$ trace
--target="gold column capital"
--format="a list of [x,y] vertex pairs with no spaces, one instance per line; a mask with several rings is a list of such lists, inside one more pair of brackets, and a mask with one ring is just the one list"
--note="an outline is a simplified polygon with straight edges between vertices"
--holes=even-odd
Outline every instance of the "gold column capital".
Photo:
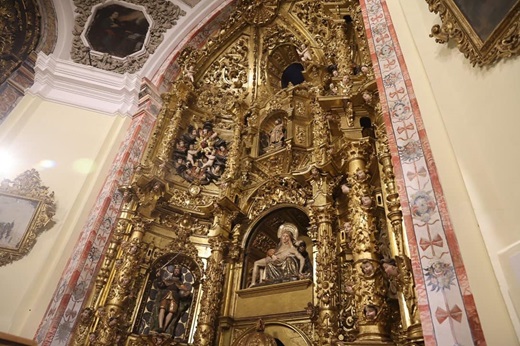
[[366,163],[370,161],[373,152],[372,141],[369,137],[365,137],[358,140],[350,141],[345,145],[344,150],[347,162],[349,164],[354,161],[360,160]]

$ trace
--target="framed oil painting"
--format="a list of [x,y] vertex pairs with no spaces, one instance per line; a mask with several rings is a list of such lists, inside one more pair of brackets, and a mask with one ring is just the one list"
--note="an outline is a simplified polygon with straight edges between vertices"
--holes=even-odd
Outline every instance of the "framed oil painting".
[[48,191],[48,188],[42,185],[38,172],[34,169],[25,172],[13,180],[5,179],[0,184],[0,267],[21,258],[30,252],[36,241],[37,236],[52,225],[52,218],[55,213],[54,193]]
[[124,6],[120,4],[112,4],[97,9],[93,20],[88,27],[86,37],[91,47],[96,51],[120,58],[124,58],[132,54],[137,52],[143,48],[150,24],[142,11]]
[[469,0],[426,0],[429,5],[429,11],[440,14],[442,25],[434,25],[430,36],[435,38],[437,42],[444,43],[453,40],[461,52],[470,60],[472,64],[480,66],[491,65],[497,62],[501,59],[514,57],[518,55],[520,50],[520,0],[485,0],[481,1]]
[[122,74],[127,73],[134,73],[141,69],[150,55],[152,55],[163,40],[166,31],[176,25],[178,19],[187,13],[170,0],[73,0],[75,7],[75,27],[71,52],[72,60],[81,64],[88,65]]

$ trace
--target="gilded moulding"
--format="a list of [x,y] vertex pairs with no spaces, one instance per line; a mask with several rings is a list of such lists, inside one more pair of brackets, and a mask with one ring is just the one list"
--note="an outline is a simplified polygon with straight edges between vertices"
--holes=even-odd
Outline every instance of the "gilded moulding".
[[434,37],[437,43],[447,43],[451,38],[455,41],[460,51],[469,59],[473,66],[490,66],[502,59],[516,57],[520,51],[520,1],[507,0],[485,3],[468,0],[425,0],[429,5],[429,10],[440,15],[442,23],[432,26],[430,37]]

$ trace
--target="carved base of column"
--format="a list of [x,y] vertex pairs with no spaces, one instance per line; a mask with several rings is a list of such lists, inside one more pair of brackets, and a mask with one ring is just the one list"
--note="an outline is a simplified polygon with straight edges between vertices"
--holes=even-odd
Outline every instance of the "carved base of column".
[[411,345],[409,346],[416,345],[424,345],[424,340],[423,335],[422,328],[421,324],[415,324],[411,326],[410,326],[407,331],[407,341],[406,345]]
[[374,342],[379,345],[380,344],[384,344],[387,342],[391,341],[388,335],[384,330],[382,326],[378,325],[360,325],[360,329],[357,338],[356,342]]

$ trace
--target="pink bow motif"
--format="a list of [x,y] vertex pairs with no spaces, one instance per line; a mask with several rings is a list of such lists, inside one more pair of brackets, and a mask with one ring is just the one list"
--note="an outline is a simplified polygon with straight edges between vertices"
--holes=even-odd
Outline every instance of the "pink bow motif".
[[429,240],[427,240],[423,238],[421,238],[420,242],[420,246],[423,251],[427,250],[430,247],[436,246],[439,247],[443,247],[443,241],[442,237],[438,234],[435,235],[433,239]]
[[407,172],[407,176],[410,181],[416,178],[421,177],[425,177],[427,176],[427,172],[425,168],[423,167],[421,167],[418,171],[414,172]]
[[389,92],[390,98],[394,98],[395,97],[399,95],[397,94],[404,94],[405,91],[404,88],[401,87],[401,88],[395,91],[396,92],[390,92],[390,94]]
[[407,130],[412,130],[412,132],[415,128],[413,123],[409,123],[403,127],[401,127],[401,126],[397,128],[397,132],[400,134],[403,132]]
[[451,318],[460,323],[462,318],[462,311],[456,304],[451,310],[447,311],[439,307],[437,309],[435,313],[435,315],[439,323],[442,324],[446,319]]

